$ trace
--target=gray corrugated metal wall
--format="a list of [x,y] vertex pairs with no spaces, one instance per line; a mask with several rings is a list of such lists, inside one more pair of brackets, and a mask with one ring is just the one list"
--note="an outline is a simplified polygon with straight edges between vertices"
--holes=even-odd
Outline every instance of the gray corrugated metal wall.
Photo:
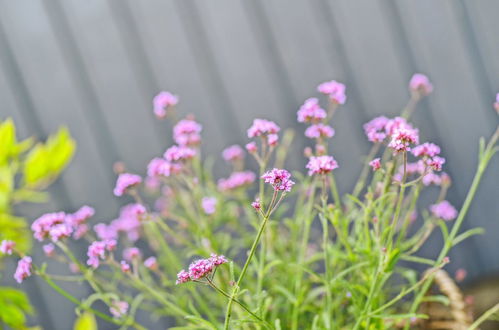
[[[368,149],[360,124],[383,112],[393,116],[404,104],[408,96],[406,85],[413,72],[425,72],[433,80],[436,90],[419,108],[415,118],[425,137],[441,145],[448,160],[446,168],[455,180],[450,200],[458,205],[463,200],[475,169],[478,137],[490,134],[498,122],[491,105],[499,86],[499,2],[492,0],[425,0],[349,1],[221,0],[215,1],[169,0],[32,0],[0,0],[0,115],[14,117],[23,137],[33,134],[44,137],[62,123],[68,125],[78,142],[78,152],[71,166],[54,188],[54,200],[45,209],[73,210],[83,203],[94,205],[102,219],[112,219],[120,202],[112,196],[113,176],[110,168],[115,161],[123,160],[132,171],[142,172],[148,160],[172,143],[168,125],[156,122],[151,113],[151,99],[159,90],[166,89],[180,94],[182,113],[194,113],[204,126],[204,134],[210,137],[207,153],[217,153],[228,144],[245,142],[245,130],[256,115],[276,120],[282,127],[295,126],[295,111],[304,99],[313,95],[316,84],[330,78],[347,83],[349,102],[339,113],[334,123],[337,133],[333,143],[335,155],[342,165],[340,187],[349,188],[361,155]],[[466,226],[484,226],[488,233],[460,246],[452,256],[454,267],[467,267],[472,277],[499,271],[499,260],[496,256],[499,227],[499,164],[495,159],[474,203]],[[40,307],[48,301],[45,313],[42,308],[38,319],[49,329],[68,329],[73,308],[39,283],[32,282],[29,291],[40,290],[42,294],[32,294]],[[30,209],[23,212],[38,214],[42,208]]]

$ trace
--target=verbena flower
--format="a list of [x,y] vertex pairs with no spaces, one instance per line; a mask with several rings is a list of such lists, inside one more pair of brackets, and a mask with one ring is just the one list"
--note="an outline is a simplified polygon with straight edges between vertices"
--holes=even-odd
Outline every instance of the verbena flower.
[[183,119],[176,124],[173,129],[173,137],[175,142],[180,146],[191,146],[199,144],[201,142],[201,138],[200,134],[202,130],[202,126],[194,120],[188,119]]
[[211,254],[210,258],[197,260],[191,263],[188,269],[188,271],[182,270],[177,274],[177,279],[176,284],[179,284],[194,280],[198,280],[208,275],[218,266],[228,262],[226,258],[222,255]]
[[120,266],[121,270],[123,273],[127,273],[131,271],[131,267],[130,264],[129,264],[124,260],[123,260],[120,262]]
[[247,143],[245,147],[248,152],[251,153],[256,153],[258,149],[256,142],[252,141],[254,142]]
[[244,159],[244,150],[238,145],[232,145],[223,150],[222,155],[224,160],[228,162],[232,162],[242,160]]
[[381,116],[375,118],[363,125],[364,131],[369,141],[374,142],[381,142],[387,137],[387,133],[385,131],[385,127],[389,120],[387,117]]
[[331,126],[320,123],[320,124],[311,125],[311,126],[306,129],[305,134],[306,137],[314,139],[321,138],[330,138],[334,136],[335,132],[333,128]]
[[147,258],[144,262],[144,266],[149,269],[152,270],[156,270],[158,269],[158,265],[157,260],[154,256]]
[[120,174],[117,180],[116,185],[113,191],[116,196],[121,196],[129,189],[141,183],[143,179],[139,176],[134,174],[127,173],[123,173],[121,174]]
[[433,86],[427,76],[419,73],[413,75],[411,79],[409,84],[409,88],[411,91],[418,92],[422,93],[423,95],[427,95],[431,93],[433,90]]
[[228,178],[224,179],[220,179],[218,182],[218,188],[223,191],[233,190],[238,188],[252,184],[255,180],[256,177],[254,173],[250,171],[242,171],[240,172],[233,172]]
[[166,150],[164,154],[164,157],[167,161],[172,162],[176,162],[189,160],[195,157],[196,155],[196,150],[193,149],[188,147],[182,146],[178,146],[174,145]]
[[418,129],[400,128],[395,130],[392,136],[392,139],[388,146],[393,149],[397,152],[406,151],[411,151],[410,145],[419,143]]
[[442,167],[445,162],[445,158],[437,156],[435,156],[430,159],[427,160],[427,165],[431,168],[436,171],[441,171],[442,169]]
[[67,214],[66,217],[66,222],[71,225],[75,227],[84,224],[87,220],[93,216],[94,216],[95,212],[94,208],[90,207],[91,206],[84,205],[78,210],[72,214]]
[[202,207],[204,212],[209,215],[213,214],[216,210],[216,206],[217,200],[215,197],[203,197],[202,200]]
[[457,216],[458,213],[456,209],[446,200],[445,200],[441,202],[430,206],[430,210],[433,216],[442,219],[446,221],[454,220]]
[[375,171],[376,171],[380,169],[381,167],[381,163],[380,158],[377,158],[373,159],[373,160],[369,162],[369,164],[374,172]]
[[54,213],[48,213],[43,215],[38,218],[32,223],[31,228],[34,233],[34,237],[39,241],[43,241],[46,237],[47,238],[51,236],[51,230],[53,235],[58,235],[59,230],[53,230],[53,228],[59,225],[65,224],[66,218],[66,214],[63,212],[56,212]]
[[264,119],[254,119],[252,126],[247,130],[248,137],[251,138],[257,137],[259,136],[278,133],[280,131],[280,127],[275,123],[271,121]]
[[24,279],[25,279],[30,276],[31,276],[32,262],[32,258],[28,256],[25,256],[18,261],[18,264],[14,275],[14,279],[19,283],[22,283]]
[[87,265],[91,266],[93,268],[98,268],[101,260],[105,259],[106,246],[105,242],[101,241],[93,241],[88,248],[87,253]]
[[176,284],[180,284],[185,283],[191,280],[189,273],[190,272],[184,271],[186,270],[181,270],[177,275],[177,277]]
[[135,247],[129,247],[131,248],[126,248],[123,252],[123,258],[128,261],[132,261],[133,260],[141,257],[141,253],[139,249]]
[[298,122],[319,122],[327,117],[326,111],[320,107],[318,98],[308,98],[300,108],[297,113],[297,118]]
[[345,85],[334,80],[330,80],[332,81],[325,82],[320,84],[317,88],[318,91],[323,94],[328,95],[331,101],[338,104],[344,104],[346,101],[346,96],[345,89],[346,91]]
[[111,307],[110,308],[110,313],[116,318],[120,318],[127,313],[129,306],[129,304],[125,301],[115,301]]
[[154,97],[153,102],[154,110],[154,114],[159,118],[165,118],[167,114],[167,109],[170,107],[175,106],[178,102],[178,96],[174,95],[171,93],[166,91],[162,91]]
[[314,157],[310,157],[310,159],[306,167],[309,170],[308,173],[310,176],[316,174],[326,174],[339,167],[335,159],[331,156],[317,156],[319,157],[312,156]]
[[267,142],[270,146],[274,147],[277,146],[279,140],[279,136],[276,134],[269,134],[267,137]]
[[55,248],[54,244],[50,243],[43,245],[42,250],[43,248],[44,253],[47,257],[51,257],[54,256],[55,252]]
[[440,154],[440,148],[438,145],[431,143],[427,142],[413,148],[412,150],[412,154],[417,157],[422,157],[424,156],[429,157],[433,157],[439,154]]
[[15,249],[16,244],[14,241],[8,240],[3,240],[0,244],[0,252],[7,255],[11,255],[13,252],[14,247]]
[[265,180],[263,181],[272,185],[275,191],[281,191],[290,192],[292,187],[296,183],[290,180],[291,174],[287,170],[275,168],[263,174],[261,178]]
[[259,211],[261,208],[261,204],[259,199],[257,198],[256,200],[251,203],[251,206],[257,211]]

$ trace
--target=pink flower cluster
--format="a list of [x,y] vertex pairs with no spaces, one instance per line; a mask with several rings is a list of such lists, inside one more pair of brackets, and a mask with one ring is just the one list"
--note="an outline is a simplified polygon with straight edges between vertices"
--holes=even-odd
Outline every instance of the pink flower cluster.
[[320,107],[318,98],[308,98],[300,108],[297,113],[297,118],[298,122],[319,122],[326,118],[327,114],[325,110]]
[[439,154],[440,154],[440,148],[438,145],[431,143],[428,142],[421,144],[413,148],[412,153],[414,156],[419,157],[433,157]]
[[252,184],[255,180],[255,174],[250,171],[242,171],[240,172],[234,172],[227,178],[218,180],[218,188],[222,191],[228,191],[232,190],[248,185]]
[[147,168],[148,180],[162,176],[168,177],[173,174],[179,174],[182,169],[182,165],[178,163],[174,163],[170,162],[163,158],[153,158],[149,163]]
[[31,228],[34,233],[34,236],[37,240],[42,241],[47,238],[50,238],[54,243],[73,234],[73,239],[80,239],[88,230],[86,223],[87,220],[94,215],[94,209],[88,206],[84,206],[72,214],[67,214],[63,212],[60,212],[44,214],[33,222]]
[[433,90],[433,86],[430,81],[428,77],[422,74],[416,73],[418,74],[414,74],[410,81],[409,86],[410,91],[419,92],[423,94],[423,95],[427,95],[431,93]]
[[118,218],[114,220],[109,224],[100,223],[94,226],[93,228],[99,239],[106,241],[107,240],[117,239],[119,232],[126,233],[129,239],[133,241],[137,241],[140,235],[141,219],[147,212],[144,206],[140,204],[135,203],[131,204],[127,204],[120,209],[120,214]]
[[410,145],[419,143],[419,133],[417,129],[409,128],[398,128],[393,132],[391,142],[387,145],[396,151],[396,152],[409,151],[411,150]]
[[88,248],[87,253],[88,259],[86,264],[90,266],[95,269],[99,267],[100,261],[105,259],[105,253],[115,251],[117,244],[116,240],[108,240],[106,241],[96,241],[92,242]]
[[176,124],[173,129],[173,137],[175,142],[180,146],[193,146],[197,145],[201,142],[201,138],[200,134],[202,130],[202,126],[194,120],[188,119],[183,119]]
[[309,170],[308,173],[310,176],[316,174],[326,174],[337,168],[338,168],[338,164],[335,159],[331,156],[312,156],[309,161],[306,167]]
[[222,155],[225,161],[229,162],[233,162],[243,160],[244,158],[244,150],[238,145],[232,145],[223,150]]
[[184,283],[189,281],[198,280],[208,275],[217,267],[223,264],[228,262],[226,258],[222,255],[211,254],[210,258],[197,260],[190,264],[188,271],[182,269],[177,275],[177,279],[176,284]]
[[126,248],[123,252],[123,257],[126,261],[130,261],[130,262],[141,257],[142,256],[141,252],[138,248],[134,247],[128,247],[130,248]]
[[165,91],[161,92],[155,96],[153,100],[154,112],[157,117],[161,119],[166,117],[167,113],[167,109],[174,106],[178,103],[178,97],[169,92]]
[[367,137],[369,141],[374,142],[381,142],[385,139],[387,135],[385,127],[390,120],[387,117],[381,116],[375,118],[363,125],[364,130]]
[[345,85],[334,80],[326,82],[320,84],[317,88],[318,91],[323,94],[328,95],[331,101],[337,104],[344,104],[346,101],[346,92],[345,94],[346,89]]
[[334,129],[330,126],[325,124],[320,123],[318,124],[312,125],[306,129],[305,134],[306,137],[313,139],[325,138],[329,138],[333,137],[335,133]]
[[210,215],[214,213],[215,213],[217,200],[215,197],[203,197],[202,200],[201,205],[205,214]]
[[0,253],[8,255],[12,255],[13,251],[14,247],[15,249],[16,244],[14,241],[8,240],[3,240],[0,244]]
[[143,179],[139,176],[134,174],[127,173],[123,173],[121,174],[120,174],[117,180],[116,185],[113,192],[115,196],[121,196],[126,193],[127,190],[141,183]]
[[263,174],[261,178],[265,180],[263,181],[272,185],[275,191],[279,191],[290,192],[292,187],[296,183],[290,180],[291,174],[287,170],[275,168]]
[[196,156],[196,150],[192,149],[193,148],[182,146],[178,146],[174,145],[166,150],[164,154],[164,157],[167,161],[172,163],[177,162],[190,160]]
[[457,210],[447,201],[445,200],[441,202],[430,206],[430,210],[433,216],[448,221],[452,220],[456,218],[458,213]]
[[381,167],[381,163],[380,158],[377,158],[373,159],[373,160],[369,162],[369,164],[374,172],[375,171],[376,171],[380,169]]
[[264,119],[254,119],[252,126],[247,130],[248,137],[251,138],[262,136],[266,136],[276,134],[280,131],[280,127],[275,123],[271,121]]
[[22,283],[23,280],[30,276],[31,276],[32,264],[32,258],[28,256],[25,256],[18,261],[18,264],[14,275],[14,279],[19,283]]

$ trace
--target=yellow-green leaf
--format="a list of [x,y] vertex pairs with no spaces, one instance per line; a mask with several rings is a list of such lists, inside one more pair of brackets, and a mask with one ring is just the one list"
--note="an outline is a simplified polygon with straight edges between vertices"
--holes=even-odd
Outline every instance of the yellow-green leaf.
[[75,322],[74,326],[74,330],[97,330],[97,324],[95,318],[93,314],[88,312],[85,312],[79,316]]

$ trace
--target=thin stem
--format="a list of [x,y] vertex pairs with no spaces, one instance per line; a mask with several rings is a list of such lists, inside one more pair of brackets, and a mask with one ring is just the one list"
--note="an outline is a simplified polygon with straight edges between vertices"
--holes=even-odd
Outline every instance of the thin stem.
[[379,150],[381,146],[381,143],[375,143],[371,148],[371,149],[367,157],[363,167],[360,175],[355,186],[352,194],[354,197],[358,197],[364,186],[366,180],[369,173],[369,161],[372,160]]

